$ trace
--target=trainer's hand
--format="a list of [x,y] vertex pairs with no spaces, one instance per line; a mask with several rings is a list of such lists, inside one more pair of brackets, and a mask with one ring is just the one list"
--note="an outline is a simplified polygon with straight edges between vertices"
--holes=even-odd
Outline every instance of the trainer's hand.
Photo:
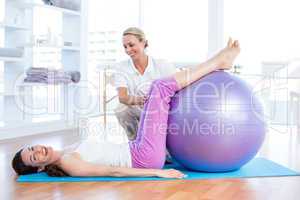
[[136,96],[135,99],[135,104],[141,106],[143,106],[145,103],[147,99],[147,97],[145,96]]
[[186,176],[186,175],[179,171],[174,169],[166,169],[162,170],[158,170],[156,173],[156,176],[163,178],[179,178],[177,179],[185,178]]

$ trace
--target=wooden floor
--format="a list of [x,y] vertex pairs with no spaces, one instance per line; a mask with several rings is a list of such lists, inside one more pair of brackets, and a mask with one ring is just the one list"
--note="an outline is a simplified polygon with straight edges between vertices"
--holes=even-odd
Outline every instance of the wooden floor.
[[[189,199],[223,199],[221,200],[232,199],[244,200],[249,199],[258,199],[269,200],[282,199],[289,200],[293,199],[300,200],[300,177],[283,177],[261,178],[237,179],[201,180],[152,181],[142,182],[93,182],[71,183],[18,183],[15,181],[16,177],[10,166],[10,160],[15,151],[24,145],[37,144],[52,144],[58,148],[70,144],[79,139],[78,133],[69,131],[63,134],[56,133],[20,138],[13,140],[8,140],[0,142],[0,186],[0,200],[19,199],[63,199],[67,200],[82,199],[103,199],[107,200],[112,199]],[[275,128],[269,132],[260,155],[282,164],[294,170],[300,171],[300,162],[299,131],[287,129],[283,131]]]

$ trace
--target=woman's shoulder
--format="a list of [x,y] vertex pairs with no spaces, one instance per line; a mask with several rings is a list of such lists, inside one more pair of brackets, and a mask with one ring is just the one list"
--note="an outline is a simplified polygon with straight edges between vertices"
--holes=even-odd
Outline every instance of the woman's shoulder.
[[62,156],[61,161],[64,162],[71,159],[81,159],[80,153],[75,151],[74,152],[66,153]]
[[57,166],[61,167],[63,170],[67,170],[70,166],[78,164],[82,162],[83,161],[82,158],[78,152],[72,152],[74,153],[69,153],[62,156],[59,162],[58,164],[57,162]]

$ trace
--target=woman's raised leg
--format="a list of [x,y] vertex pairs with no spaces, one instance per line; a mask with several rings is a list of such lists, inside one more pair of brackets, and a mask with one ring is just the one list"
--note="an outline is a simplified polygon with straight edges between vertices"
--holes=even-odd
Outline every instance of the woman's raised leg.
[[174,78],[177,82],[180,88],[181,89],[189,85],[195,81],[200,79],[202,77],[216,70],[230,69],[235,59],[239,53],[240,52],[240,48],[239,44],[237,40],[234,41],[233,42],[231,38],[228,41],[227,46],[223,49],[216,55],[210,59],[205,62],[198,65],[192,68],[189,68],[185,70],[175,73]]
[[166,142],[167,126],[168,116],[170,105],[169,105],[171,98],[179,88],[177,83],[173,77],[157,80],[153,82],[149,93],[149,97],[144,106],[144,108],[141,114],[139,126],[136,139],[133,141],[129,142],[130,146],[133,167],[140,168],[162,168],[165,161]]

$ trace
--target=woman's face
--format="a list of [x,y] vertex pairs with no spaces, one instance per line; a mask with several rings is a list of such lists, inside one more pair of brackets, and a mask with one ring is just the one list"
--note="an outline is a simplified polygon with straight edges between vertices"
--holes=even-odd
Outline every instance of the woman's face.
[[51,148],[53,147],[48,147],[40,145],[37,145],[26,148],[24,148],[21,153],[21,156],[23,161],[25,165],[29,166],[38,167],[45,166],[54,162],[55,160],[56,162],[56,157],[53,149]]
[[132,59],[136,59],[143,55],[144,53],[145,45],[145,41],[139,41],[139,40],[136,36],[129,34],[124,36],[123,37],[123,44],[126,54],[130,56]]

